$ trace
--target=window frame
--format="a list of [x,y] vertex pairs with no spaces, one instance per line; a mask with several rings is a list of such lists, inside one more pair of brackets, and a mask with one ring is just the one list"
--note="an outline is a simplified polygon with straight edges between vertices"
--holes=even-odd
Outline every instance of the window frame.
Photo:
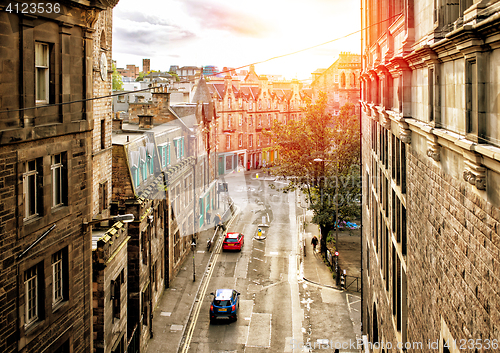
[[[39,265],[37,264],[24,271],[24,283],[25,305],[25,316],[24,321],[25,327],[32,325],[40,319],[40,291],[39,270]],[[33,286],[29,287],[32,282]],[[33,314],[29,313],[33,312]]]
[[[64,289],[66,284],[66,280],[64,274],[64,257],[63,248],[52,255],[52,290],[52,308],[65,300],[65,291]],[[58,272],[55,268],[59,267]],[[55,285],[59,282],[59,286]]]
[[40,202],[42,201],[41,188],[39,188],[40,179],[41,177],[39,172],[40,166],[40,159],[33,159],[25,162],[25,171],[23,174],[23,183],[24,205],[24,221],[30,220],[40,216],[40,212],[41,208]]
[[[52,208],[55,208],[63,206],[67,204],[67,201],[65,197],[65,193],[67,193],[67,180],[66,173],[67,169],[65,165],[66,162],[65,153],[60,153],[51,156],[51,163],[52,185]],[[57,188],[59,193],[59,197],[57,197]],[[56,177],[58,173],[58,183]],[[59,161],[56,160],[59,155]]]
[[[35,70],[35,99],[36,105],[44,105],[49,104],[50,98],[50,84],[49,86],[50,78],[50,47],[49,43],[41,42],[36,41],[34,50],[35,64],[34,62]],[[40,92],[40,72],[43,72],[44,81],[43,84],[43,91],[45,92]],[[38,54],[41,48],[45,48],[44,49],[40,57]],[[42,55],[43,62],[37,61]]]

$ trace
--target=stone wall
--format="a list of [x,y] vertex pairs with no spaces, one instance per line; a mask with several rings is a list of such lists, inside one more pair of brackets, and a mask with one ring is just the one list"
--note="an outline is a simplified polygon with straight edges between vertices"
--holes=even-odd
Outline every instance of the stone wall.
[[409,203],[410,220],[409,225],[408,291],[409,303],[409,339],[415,341],[424,341],[439,338],[441,317],[445,320],[454,339],[497,339],[500,335],[500,297],[498,290],[500,283],[500,210],[485,200],[475,188],[464,181],[446,176],[423,155],[411,154],[408,163],[408,173],[419,177],[410,179],[408,187],[409,196],[413,202]]

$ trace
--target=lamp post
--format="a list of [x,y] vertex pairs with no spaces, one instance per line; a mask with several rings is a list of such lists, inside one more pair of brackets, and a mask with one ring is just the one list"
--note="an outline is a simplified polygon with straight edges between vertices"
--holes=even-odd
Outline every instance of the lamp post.
[[196,243],[193,238],[192,244],[191,242],[191,247],[193,254],[193,282],[195,282],[195,253]]

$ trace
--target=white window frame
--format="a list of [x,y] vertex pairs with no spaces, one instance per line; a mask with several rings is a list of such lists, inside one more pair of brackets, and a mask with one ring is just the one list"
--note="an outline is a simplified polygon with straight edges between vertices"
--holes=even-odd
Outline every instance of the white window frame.
[[228,121],[227,119],[228,123],[228,128],[231,128],[232,123],[231,121],[232,119],[231,114],[228,114]]
[[49,56],[49,44],[40,42],[35,42],[35,94],[36,104],[49,104],[49,69],[50,65]]
[[38,268],[39,267],[35,266],[25,271],[25,278],[24,282],[25,288],[25,324],[26,326],[38,321],[39,315],[39,300],[38,285],[39,287],[38,278]]
[[230,135],[226,135],[226,149],[230,149],[231,147],[231,137]]
[[243,120],[243,115],[241,114],[239,114],[239,126],[242,126]]
[[[25,163],[26,167],[26,171],[23,175],[23,189],[24,193],[25,215],[24,220],[28,220],[35,217],[39,216],[38,203],[38,193],[37,182],[38,180],[37,163],[36,159]],[[32,206],[31,198],[30,196],[32,193],[34,195],[33,200],[33,213],[31,212]],[[30,169],[30,163],[34,163],[34,169]]]
[[243,134],[239,134],[239,147],[242,147],[243,143]]
[[251,133],[249,136],[249,146],[250,148],[253,147],[253,136]]
[[52,176],[52,207],[56,207],[60,206],[64,204],[63,199],[63,162],[62,164],[63,158],[63,154],[61,153],[52,156],[52,162],[51,166]]
[[53,254],[52,259],[52,272],[53,278],[52,289],[53,287],[52,294],[52,306],[56,305],[64,300],[64,289],[65,282],[64,284],[63,265],[63,249]]

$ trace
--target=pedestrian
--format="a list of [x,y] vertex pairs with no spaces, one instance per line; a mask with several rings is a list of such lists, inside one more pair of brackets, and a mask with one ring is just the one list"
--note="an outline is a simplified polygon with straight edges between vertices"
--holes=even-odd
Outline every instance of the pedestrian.
[[318,243],[318,238],[315,236],[314,235],[311,241],[312,246],[313,244],[313,251],[316,252],[316,247]]
[[209,211],[206,212],[207,220],[207,224],[210,224],[211,214],[211,212]]

